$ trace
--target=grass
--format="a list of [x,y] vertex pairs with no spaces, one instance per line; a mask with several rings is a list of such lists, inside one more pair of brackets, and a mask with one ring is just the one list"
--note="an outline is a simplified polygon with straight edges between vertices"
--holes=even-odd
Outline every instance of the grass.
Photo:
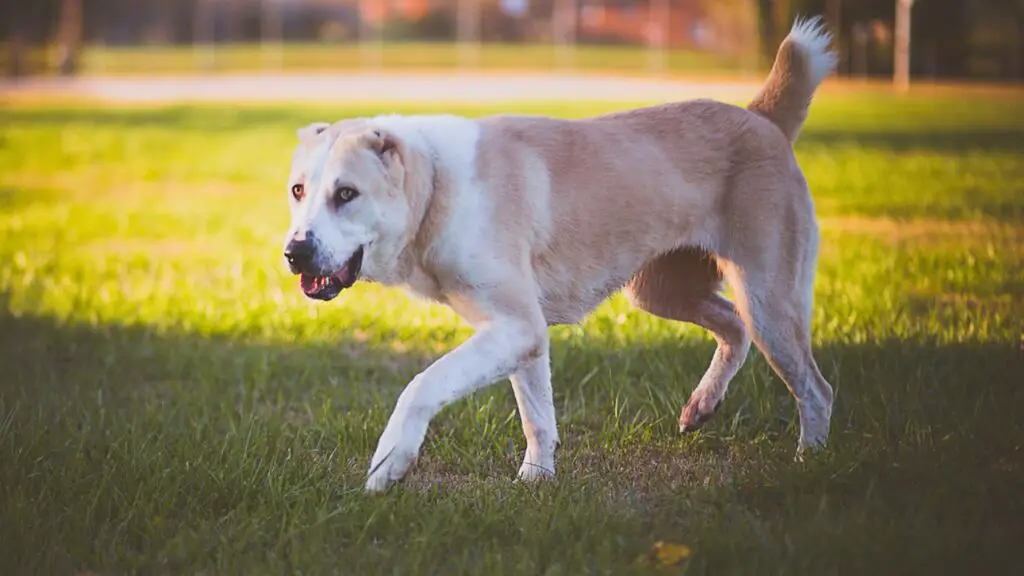
[[[419,462],[404,484],[381,498],[360,492],[368,460],[399,390],[427,362],[466,339],[469,330],[448,310],[412,300],[397,291],[361,284],[327,306],[305,300],[279,260],[286,218],[284,180],[295,127],[312,120],[371,113],[379,108],[175,107],[164,108],[8,107],[0,111],[0,553],[6,573],[350,573],[611,574],[644,573],[839,574],[1014,573],[1024,521],[1024,396],[1021,342],[1024,313],[1024,110],[1012,99],[831,94],[818,100],[797,148],[817,202],[824,235],[813,322],[815,356],[838,392],[829,451],[801,465],[793,462],[797,428],[793,401],[757,351],[752,352],[715,419],[699,434],[679,436],[677,414],[710,360],[714,342],[701,330],[632,312],[618,295],[579,325],[552,329],[554,387],[562,439],[557,482],[534,487],[511,484],[524,447],[510,387],[498,384],[444,410],[432,425]],[[639,561],[659,541],[688,545],[691,555],[680,563],[662,568]],[[517,104],[502,108],[574,116],[627,106]]]
[[[643,46],[582,45],[562,53],[556,45],[531,43],[516,44],[482,43],[471,60],[463,61],[459,45],[452,42],[389,42],[377,46],[372,44],[364,48],[355,43],[323,44],[288,43],[283,45],[233,44],[216,45],[215,50],[197,49],[189,45],[160,45],[121,47],[87,46],[83,52],[81,73],[85,75],[192,74],[199,71],[226,74],[271,72],[336,72],[385,69],[405,71],[451,69],[467,64],[486,70],[558,71],[569,65],[577,72],[624,73],[644,73],[650,70],[654,53]],[[733,75],[762,65],[757,57],[744,59],[721,53],[686,50],[671,50],[666,53],[665,71],[705,75]],[[54,73],[55,47],[33,50],[29,60],[35,68]],[[9,56],[0,49],[0,69]]]

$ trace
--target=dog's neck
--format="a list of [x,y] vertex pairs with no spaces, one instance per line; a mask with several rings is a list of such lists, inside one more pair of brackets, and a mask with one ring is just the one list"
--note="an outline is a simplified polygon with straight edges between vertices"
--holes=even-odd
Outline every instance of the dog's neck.
[[437,285],[437,279],[433,277],[427,262],[432,229],[440,218],[444,208],[439,206],[438,191],[443,185],[441,181],[445,172],[440,168],[437,154],[427,142],[424,148],[410,143],[406,150],[405,167],[404,190],[410,206],[410,216],[403,246],[397,257],[395,284],[415,285],[424,283]]

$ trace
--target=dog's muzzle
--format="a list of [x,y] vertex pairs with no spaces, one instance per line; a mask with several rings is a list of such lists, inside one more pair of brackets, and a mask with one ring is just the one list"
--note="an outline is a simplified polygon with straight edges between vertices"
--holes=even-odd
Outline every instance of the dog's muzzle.
[[316,265],[316,250],[314,240],[309,236],[302,240],[292,240],[287,244],[284,254],[291,272],[300,276],[300,286],[304,294],[311,299],[326,301],[332,300],[343,290],[353,285],[359,276],[364,250],[361,245],[339,270],[333,271],[326,270]]

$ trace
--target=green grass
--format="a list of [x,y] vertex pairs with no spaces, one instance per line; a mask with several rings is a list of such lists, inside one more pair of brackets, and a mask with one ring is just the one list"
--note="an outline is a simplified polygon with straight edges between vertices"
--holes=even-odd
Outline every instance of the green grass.
[[[525,448],[510,387],[498,384],[444,410],[431,426],[420,460],[405,483],[381,497],[361,493],[368,460],[399,390],[421,367],[467,337],[470,331],[448,310],[409,299],[399,292],[361,284],[328,305],[307,301],[281,264],[280,250],[287,222],[284,184],[295,128],[303,122],[374,112],[379,108],[183,107],[125,110],[76,107],[9,107],[0,111],[0,551],[4,573],[337,573],[622,574],[654,571],[636,560],[660,540],[688,545],[693,555],[667,573],[814,574],[1014,573],[1024,524],[1024,361],[1020,355],[1024,309],[1024,111],[1016,99],[837,96],[819,98],[797,147],[822,218],[823,238],[813,323],[815,354],[837,393],[830,448],[807,463],[793,463],[798,424],[792,399],[758,352],[752,352],[716,418],[699,434],[679,436],[677,414],[709,362],[715,344],[701,329],[644,316],[615,296],[580,325],[551,329],[554,387],[562,439],[558,481],[535,487],[511,484]],[[586,108],[519,104],[502,108],[571,116],[623,107],[621,103]]]
[[[354,43],[326,44],[289,43],[282,46],[250,44],[226,44],[216,46],[213,51],[199,50],[189,45],[163,45],[120,47],[87,46],[83,53],[81,73],[85,75],[190,74],[204,70],[214,73],[252,73],[265,71],[304,72],[338,72],[382,68],[402,71],[452,69],[467,64],[491,71],[525,70],[534,71],[557,71],[569,64],[577,72],[622,73],[643,73],[651,70],[653,53],[644,46],[583,45],[562,54],[556,45],[531,43],[517,44],[487,43],[480,45],[475,61],[462,61],[458,44],[450,42],[389,42],[379,45],[368,45],[365,49]],[[666,53],[665,71],[701,75],[733,75],[763,65],[757,59],[744,59],[719,53],[688,50],[672,50]],[[35,68],[55,73],[55,48],[36,49],[30,56],[30,61]],[[0,69],[9,56],[0,49]]]

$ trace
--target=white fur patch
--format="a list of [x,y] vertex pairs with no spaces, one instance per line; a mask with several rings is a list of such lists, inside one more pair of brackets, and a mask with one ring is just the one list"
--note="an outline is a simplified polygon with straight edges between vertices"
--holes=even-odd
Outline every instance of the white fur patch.
[[[448,261],[455,270],[473,271],[475,277],[460,279],[471,286],[492,281],[488,270],[495,262],[475,262],[476,255],[492,254],[487,249],[481,249],[492,236],[487,228],[492,220],[492,203],[480,188],[476,166],[481,127],[475,120],[453,115],[388,115],[374,118],[372,123],[392,132],[409,145],[433,157],[436,167],[445,173],[450,191],[448,221],[430,249],[435,255]],[[467,242],[466,238],[473,238],[473,242]]]
[[836,68],[838,61],[837,54],[830,49],[831,35],[823,25],[821,17],[817,16],[808,19],[796,18],[787,39],[795,44],[805,53],[810,63],[810,74],[812,85],[816,87]]
[[292,200],[292,223],[285,241],[286,243],[296,235],[303,237],[314,227],[314,221],[322,212],[323,197],[316,193],[331,147],[334,142],[334,138],[324,138],[314,147],[306,153],[302,163],[293,166],[293,172],[290,178],[289,182],[300,181],[305,182],[307,193],[312,192],[305,201],[296,203]]
[[399,137],[409,145],[431,153],[454,174],[464,176],[467,182],[475,175],[475,166],[480,129],[475,120],[453,115],[384,115],[371,119],[373,124],[390,131]]
[[[498,316],[486,327],[478,331],[463,344],[439,359],[413,379],[401,394],[381,436],[374,454],[365,487],[370,492],[382,491],[404,476],[418,457],[430,420],[444,407],[501,378],[507,377],[522,365],[524,357],[532,350],[546,344],[542,326],[534,327],[518,318]],[[541,403],[551,401],[541,393],[528,397]],[[539,410],[548,410],[542,405]]]

